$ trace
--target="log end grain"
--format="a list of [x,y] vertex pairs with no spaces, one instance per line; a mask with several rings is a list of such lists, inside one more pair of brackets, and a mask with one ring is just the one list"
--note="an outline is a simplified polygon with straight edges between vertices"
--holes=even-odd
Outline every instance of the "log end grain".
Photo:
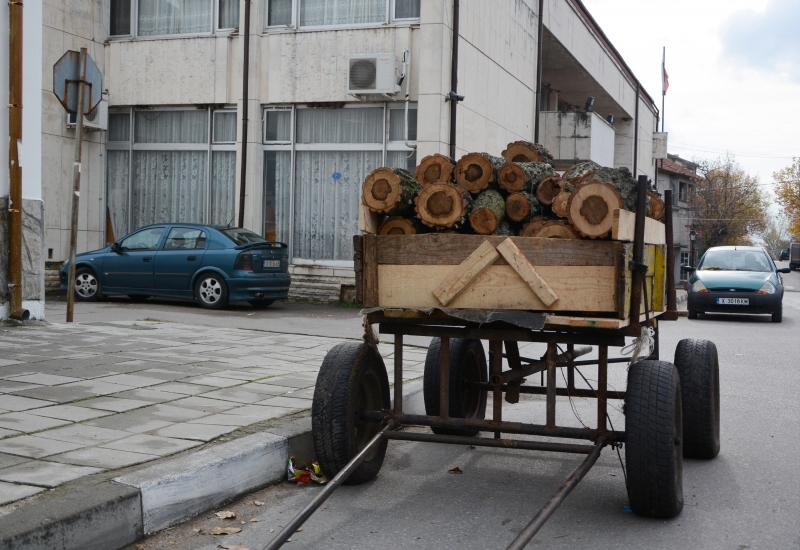
[[512,162],[508,162],[498,170],[497,179],[499,185],[511,193],[524,190],[526,186],[526,176],[524,170],[519,164]]
[[387,218],[381,225],[378,230],[378,235],[413,235],[418,233],[412,221],[406,218],[395,216]]
[[461,189],[449,183],[438,182],[425,185],[414,199],[417,216],[424,224],[434,228],[441,229],[452,227],[466,215],[466,201]]
[[580,238],[579,236],[566,222],[558,220],[550,220],[539,227],[534,236],[540,238],[558,238],[563,239],[576,240]]
[[556,196],[564,190],[564,182],[557,176],[554,175],[543,178],[536,188],[536,195],[540,203],[548,205],[551,205]]
[[371,172],[365,179],[362,185],[362,201],[372,212],[383,213],[388,212],[393,209],[400,199],[402,191],[401,186],[401,178],[390,168],[381,167]]
[[551,206],[554,213],[558,216],[564,218],[568,218],[568,207],[569,201],[571,194],[569,191],[564,190],[557,195],[553,200]]
[[438,182],[448,182],[452,180],[455,165],[455,161],[449,157],[439,154],[435,154],[424,157],[416,168],[415,173],[417,181],[423,185]]
[[602,238],[610,234],[613,226],[614,210],[618,208],[623,208],[623,200],[612,184],[591,182],[580,186],[571,195],[568,207],[568,219],[573,228],[581,235],[588,238]]
[[495,172],[502,164],[503,160],[484,153],[468,153],[461,158],[456,164],[455,169],[455,175],[456,183],[471,193],[476,194],[487,188],[490,184],[496,180],[496,176]]

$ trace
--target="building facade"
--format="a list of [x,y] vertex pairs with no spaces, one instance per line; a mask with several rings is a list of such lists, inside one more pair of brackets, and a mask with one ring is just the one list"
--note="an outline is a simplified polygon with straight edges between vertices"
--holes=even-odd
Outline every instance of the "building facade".
[[669,154],[667,159],[661,159],[657,161],[658,173],[657,186],[659,191],[671,190],[673,199],[673,244],[676,287],[688,279],[688,275],[679,268],[683,265],[694,265],[699,252],[693,245],[691,238],[692,222],[693,218],[690,206],[690,200],[694,193],[694,186],[700,177],[696,172],[698,165],[676,155]]
[[[69,153],[74,134],[48,87],[47,70],[67,50],[86,46],[104,74],[108,111],[106,131],[87,132],[87,169],[83,175],[79,251],[98,248],[145,224],[166,221],[237,223],[240,194],[244,192],[244,227],[289,245],[294,295],[338,300],[343,288],[353,284],[352,236],[357,233],[361,183],[370,170],[386,165],[411,169],[425,155],[450,152],[450,105],[454,0],[251,0],[248,65],[243,67],[245,1],[232,0],[49,0],[44,9],[43,155],[47,257],[57,261],[67,257],[69,237],[67,195],[71,189]],[[579,0],[546,0],[543,15],[541,140],[564,166],[588,159],[655,177],[651,145],[658,109]],[[534,140],[539,15],[537,0],[460,0],[457,70],[458,91],[455,156],[483,150],[498,155],[513,140]],[[376,76],[358,60],[377,56],[389,63],[390,87],[381,93],[359,92],[360,79]],[[243,136],[243,82],[245,74],[248,88],[248,126]],[[594,98],[593,112],[583,109],[589,96]],[[246,155],[244,186],[240,176]]]

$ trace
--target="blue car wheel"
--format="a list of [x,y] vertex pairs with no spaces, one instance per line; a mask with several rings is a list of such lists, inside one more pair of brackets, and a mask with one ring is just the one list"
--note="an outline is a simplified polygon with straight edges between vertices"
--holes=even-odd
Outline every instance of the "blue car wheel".
[[195,295],[198,302],[201,307],[209,309],[222,309],[227,305],[228,299],[228,289],[223,277],[215,273],[207,273],[200,276],[195,287]]

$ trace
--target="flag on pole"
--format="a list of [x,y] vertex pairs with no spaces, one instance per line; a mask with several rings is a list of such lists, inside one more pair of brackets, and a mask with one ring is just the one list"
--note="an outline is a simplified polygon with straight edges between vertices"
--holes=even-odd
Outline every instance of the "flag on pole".
[[667,91],[669,87],[669,79],[668,74],[664,66],[662,64],[662,81],[663,79],[662,86],[662,95],[666,95]]

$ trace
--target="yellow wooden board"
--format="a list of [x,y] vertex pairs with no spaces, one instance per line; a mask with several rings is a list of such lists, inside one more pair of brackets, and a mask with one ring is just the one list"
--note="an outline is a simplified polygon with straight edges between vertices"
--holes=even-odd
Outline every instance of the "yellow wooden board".
[[[616,240],[633,242],[635,231],[635,213],[621,209],[614,209],[614,220],[612,228],[612,239]],[[646,217],[644,239],[645,244],[652,244],[659,245],[666,244],[666,238],[665,225],[657,220]]]

